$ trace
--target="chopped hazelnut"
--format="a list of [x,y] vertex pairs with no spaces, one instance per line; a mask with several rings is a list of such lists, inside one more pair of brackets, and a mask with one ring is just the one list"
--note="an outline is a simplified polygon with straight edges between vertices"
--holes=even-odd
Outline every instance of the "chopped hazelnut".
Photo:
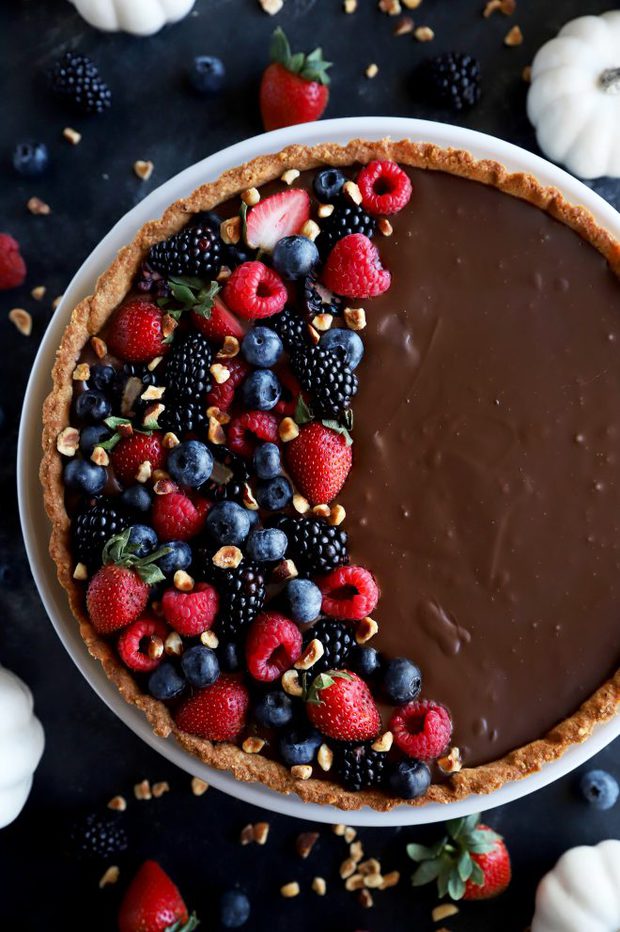
[[301,235],[304,236],[312,241],[316,240],[316,239],[320,233],[320,228],[316,221],[310,219],[305,222],[300,231]]
[[300,514],[306,514],[310,509],[310,505],[306,498],[299,493],[295,493],[292,500],[293,508]]
[[22,308],[14,308],[9,311],[8,316],[9,319],[23,336],[30,336],[32,329],[32,318],[29,312]]
[[[351,859],[357,864],[363,860],[364,854],[362,843],[359,839],[351,842],[349,850]],[[346,839],[346,832],[345,834],[345,841]]]
[[504,44],[508,47],[513,47],[520,46],[523,42],[523,35],[522,31],[518,25],[514,25],[508,32],[504,39]]
[[202,796],[208,790],[209,786],[207,782],[197,777],[193,777],[191,781],[191,791],[194,796]]
[[422,42],[428,42],[434,40],[434,31],[430,27],[426,26],[421,26],[414,29],[414,35],[417,41]]
[[296,838],[296,851],[299,856],[304,859],[308,858],[319,837],[319,832],[303,832]]
[[329,518],[331,514],[331,509],[329,505],[325,504],[319,504],[312,507],[312,513],[319,517],[325,518]]
[[345,889],[350,892],[362,889],[364,886],[364,878],[360,873],[355,873],[346,879],[345,884]]
[[238,355],[240,348],[240,344],[238,339],[231,335],[225,336],[223,344],[216,354],[216,358],[233,358]]
[[207,416],[210,418],[214,418],[219,424],[224,425],[228,424],[231,420],[231,416],[227,412],[223,411],[217,406],[211,406],[207,408]]
[[153,372],[163,360],[163,356],[155,356],[147,365],[147,371]]
[[160,798],[165,793],[170,791],[170,787],[168,781],[160,781],[153,784],[152,789],[152,794],[154,798]]
[[369,890],[365,888],[359,891],[358,896],[360,904],[363,908],[372,908],[374,904],[373,898]]
[[229,369],[223,365],[215,362],[210,368],[210,372],[217,384],[223,384],[229,380],[231,374]]
[[62,134],[64,139],[67,140],[70,144],[75,146],[79,144],[82,138],[82,134],[77,131],[71,127],[64,127]]
[[378,6],[380,11],[391,16],[399,15],[402,11],[400,0],[379,0]]
[[352,876],[356,871],[356,864],[354,860],[349,857],[344,860],[341,864],[339,870],[339,874],[341,879],[345,880]]
[[284,443],[290,442],[299,435],[299,428],[295,421],[290,417],[285,417],[281,422],[278,430],[280,438]]
[[[100,338],[96,336],[92,336],[90,340],[91,346],[96,355],[99,359],[103,359],[107,354],[107,346],[105,342]],[[63,296],[56,299],[59,303]]]
[[366,314],[364,308],[353,308],[345,307],[343,314],[345,322],[348,328],[354,331],[358,331],[364,329],[366,326]]
[[367,617],[358,622],[355,633],[356,642],[361,645],[366,643],[374,637],[378,631],[378,625],[376,621],[369,617]]
[[286,184],[290,186],[300,175],[300,170],[292,168],[287,170],[280,176],[280,180]]
[[179,445],[180,441],[176,434],[172,432],[166,432],[163,437],[162,442],[162,446],[166,449],[171,449],[178,445]]
[[284,885],[280,888],[281,895],[285,898],[292,898],[298,896],[300,892],[300,888],[299,883],[295,882],[291,882]]
[[342,505],[336,504],[330,508],[330,512],[328,520],[329,524],[333,526],[338,526],[343,523],[346,517],[346,510]]
[[176,631],[172,631],[166,638],[164,644],[164,649],[166,654],[172,656],[180,656],[183,652],[184,647],[182,639]]
[[412,18],[408,16],[403,16],[394,27],[393,34],[396,37],[409,34],[414,30],[414,22]]
[[433,922],[438,922],[460,913],[458,907],[452,903],[443,903],[440,904],[432,910],[432,916]]
[[252,187],[244,191],[241,195],[241,201],[249,207],[255,206],[259,202],[261,197],[260,193],[256,187]]
[[365,76],[369,79],[375,78],[379,71],[378,65],[375,63],[370,63],[365,70]]
[[312,765],[295,765],[290,768],[291,775],[296,779],[304,781],[309,780],[312,775]]
[[249,510],[255,511],[259,509],[258,503],[253,493],[251,488],[247,482],[245,482],[243,490],[243,503],[245,507]]
[[220,235],[223,241],[227,245],[235,245],[240,241],[241,235],[241,219],[238,215],[223,221],[220,226]]
[[80,432],[74,427],[65,427],[58,435],[56,443],[56,447],[59,453],[65,456],[74,456],[79,447]]
[[298,576],[298,571],[294,563],[291,559],[284,559],[277,564],[272,571],[271,576],[272,580],[277,583],[286,582]]
[[177,590],[184,592],[190,592],[194,589],[195,580],[183,569],[175,571],[173,579],[174,585]]
[[264,739],[254,736],[249,736],[242,742],[242,750],[248,754],[257,754],[263,749],[266,743]]
[[30,293],[31,293],[32,298],[38,301],[42,300],[46,293],[46,287],[41,285],[42,286],[37,286],[32,289]]
[[359,186],[354,182],[348,179],[343,186],[343,192],[351,201],[357,205],[360,205],[362,201],[362,195]]
[[72,375],[72,379],[76,381],[87,381],[90,377],[90,366],[86,363],[82,363],[77,365],[73,371]]
[[149,160],[136,160],[133,165],[133,170],[137,177],[143,181],[149,180],[154,170],[154,163]]
[[203,645],[212,649],[216,649],[219,645],[219,640],[215,632],[209,629],[209,630],[202,632],[200,636],[200,640]]
[[28,201],[26,205],[29,212],[35,215],[48,215],[52,212],[50,206],[39,198],[33,195]]
[[152,794],[150,785],[149,780],[145,779],[134,786],[134,795],[136,799],[141,801],[148,800],[152,799]]
[[265,845],[268,839],[270,828],[270,824],[267,822],[256,822],[253,827],[253,834],[255,843],[262,846]]
[[343,5],[344,12],[347,14],[352,14],[356,11],[357,7],[357,0],[344,0]]
[[162,478],[155,481],[153,488],[153,490],[156,495],[166,495],[178,491],[178,486],[170,479]]
[[146,483],[152,474],[152,466],[149,460],[145,460],[139,467],[135,475],[135,480],[141,483]]
[[254,842],[254,828],[252,824],[248,824],[243,827],[240,833],[240,842],[242,846],[246,846]]
[[333,752],[329,746],[323,743],[319,748],[317,754],[317,761],[321,769],[325,772],[329,772],[333,764],[333,759],[334,757]]
[[333,315],[328,313],[320,313],[315,316],[312,321],[312,325],[317,331],[324,332],[331,328],[333,321]]
[[173,317],[169,314],[163,314],[161,326],[163,335],[166,339],[170,337],[174,332],[178,326],[178,321]]
[[462,762],[460,749],[456,746],[451,748],[448,754],[438,759],[437,763],[439,767],[443,772],[448,774],[461,772],[462,766]]
[[383,881],[383,876],[379,873],[372,873],[365,875],[363,882],[365,887],[371,889],[380,889]]
[[391,749],[393,742],[393,735],[391,731],[386,731],[373,742],[371,746],[373,750],[382,753],[387,752]]
[[324,654],[324,647],[320,640],[313,638],[309,643],[299,659],[294,665],[294,669],[304,671],[309,670]]
[[335,835],[339,837],[343,837],[346,830],[346,825],[342,824],[343,823],[340,823],[332,825],[332,830]]
[[127,802],[125,798],[121,795],[116,795],[108,802],[107,807],[108,808],[115,811],[125,811],[127,808]]
[[318,876],[313,879],[311,887],[314,892],[319,896],[323,896],[326,894],[327,888],[326,882],[324,878]]
[[213,564],[219,568],[226,569],[232,569],[238,567],[244,557],[239,547],[228,545],[220,548],[214,555],[212,559]]
[[399,883],[400,879],[400,873],[396,870],[384,875],[382,879],[382,884],[380,889],[384,890],[395,886]]
[[90,458],[92,462],[99,466],[105,467],[109,465],[109,457],[107,451],[101,446],[95,446],[91,454]]
[[345,826],[344,830],[343,835],[345,842],[349,844],[353,842],[357,835],[356,829],[350,826]]
[[88,577],[88,571],[86,565],[80,562],[78,562],[75,567],[72,575],[74,580],[81,581],[85,581]]
[[383,217],[378,220],[378,227],[380,231],[383,236],[388,237],[392,235],[393,229],[392,225],[388,219]]
[[423,0],[402,0],[402,3],[405,8],[410,10],[417,9],[421,4]]
[[120,871],[118,866],[114,865],[107,868],[100,880],[98,885],[100,889],[116,883],[120,875]]
[[163,656],[164,650],[164,642],[159,636],[153,635],[148,639],[147,655],[151,660],[157,660]]
[[153,401],[158,400],[162,398],[165,392],[165,386],[149,385],[145,390],[140,396],[141,399],[145,401]]
[[[60,295],[56,296],[53,300],[51,305],[52,309],[52,310],[56,310],[62,301],[64,297],[64,293]],[[92,340],[95,338],[91,338],[91,342],[92,344]]]
[[378,860],[374,858],[370,858],[358,865],[358,871],[364,876],[372,874],[381,874],[381,866]]
[[522,69],[521,76],[522,80],[527,83],[531,83],[532,77],[532,69],[531,65],[527,65]]
[[333,204],[320,204],[317,210],[317,216],[321,219],[329,217],[333,213],[335,208]]
[[214,417],[209,417],[208,422],[208,438],[210,442],[216,445],[224,445],[226,441],[226,436],[223,428],[220,422]]

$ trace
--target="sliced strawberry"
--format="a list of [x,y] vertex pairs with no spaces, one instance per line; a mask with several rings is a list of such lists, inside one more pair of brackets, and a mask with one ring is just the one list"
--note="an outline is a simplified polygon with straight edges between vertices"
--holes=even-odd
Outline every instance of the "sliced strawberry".
[[211,340],[222,343],[226,336],[232,336],[238,339],[242,339],[244,335],[244,330],[240,322],[230,311],[218,295],[214,300],[209,318],[192,311],[192,319],[195,327]]
[[291,189],[270,196],[261,201],[249,211],[247,218],[247,233],[246,237],[248,245],[253,248],[259,248],[265,251],[271,251],[281,238],[298,233],[310,217],[310,199],[307,192],[301,189]]

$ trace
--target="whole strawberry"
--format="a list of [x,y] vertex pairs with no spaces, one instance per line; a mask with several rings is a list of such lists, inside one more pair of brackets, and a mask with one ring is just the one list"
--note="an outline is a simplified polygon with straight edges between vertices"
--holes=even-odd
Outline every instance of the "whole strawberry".
[[448,895],[454,900],[464,899],[470,900],[491,898],[503,892],[509,885],[511,878],[511,865],[508,851],[501,836],[479,821],[480,815],[475,813],[465,818],[452,820],[446,823],[448,834],[437,844],[430,848],[416,844],[407,845],[407,853],[411,859],[421,863],[412,876],[413,886],[419,886],[437,879],[438,896]]
[[350,741],[361,742],[376,738],[381,726],[381,721],[377,707],[365,681],[355,674],[345,670],[319,674],[313,681],[307,696],[306,707],[308,718],[319,731],[328,737],[341,741]]
[[244,728],[249,705],[249,693],[243,683],[233,675],[223,674],[211,685],[198,691],[183,702],[175,712],[175,721],[180,728],[189,733],[214,741],[233,741]]
[[147,298],[136,297],[125,300],[117,310],[107,341],[111,352],[122,359],[133,363],[147,362],[157,356],[165,355],[170,347],[166,344],[162,326],[163,313],[161,309]]
[[103,550],[103,565],[95,574],[89,582],[86,598],[87,609],[91,622],[98,633],[106,635],[126,627],[139,617],[148,604],[151,586],[164,579],[163,573],[155,563],[166,551],[162,549],[146,557],[140,558],[133,553],[129,540],[131,527],[108,540]]
[[152,471],[163,468],[166,458],[166,453],[161,442],[161,434],[157,432],[149,433],[142,433],[136,432],[116,443],[111,453],[111,461],[115,476],[125,486],[135,484],[138,471],[144,462],[149,462]]
[[292,54],[288,40],[282,29],[278,28],[273,34],[270,52],[272,61],[263,74],[260,89],[260,108],[264,126],[268,130],[316,120],[321,117],[326,108],[329,97],[327,70],[332,64],[323,60],[321,48],[317,48],[306,56],[302,53]]
[[286,445],[286,460],[288,469],[298,490],[314,505],[331,502],[340,492],[346,480],[352,465],[352,451],[349,437],[316,421],[301,426],[299,436]]
[[177,887],[157,862],[148,859],[138,870],[125,894],[120,907],[118,919],[118,932],[162,932],[173,929],[177,932],[190,932],[197,927],[198,921],[194,915],[190,916],[187,908]]
[[216,296],[208,314],[201,314],[195,311],[192,312],[192,320],[195,327],[211,340],[221,344],[226,336],[232,336],[238,339],[242,339],[244,334],[243,328],[239,321],[228,309],[219,296]]

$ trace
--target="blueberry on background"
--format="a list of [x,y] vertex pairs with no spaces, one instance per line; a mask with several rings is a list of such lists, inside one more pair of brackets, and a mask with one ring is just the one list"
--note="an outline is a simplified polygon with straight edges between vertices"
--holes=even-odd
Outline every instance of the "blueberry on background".
[[144,557],[153,552],[158,547],[158,538],[153,528],[146,525],[138,524],[131,527],[128,544],[137,557]]
[[22,142],[17,145],[13,151],[12,160],[13,166],[16,172],[21,175],[27,177],[33,177],[43,174],[47,168],[49,163],[49,156],[47,147],[44,143],[36,142]]
[[92,423],[98,423],[111,415],[112,407],[110,400],[101,392],[94,389],[89,389],[78,395],[75,404],[76,415],[82,420]]
[[213,468],[213,457],[207,446],[198,440],[188,440],[177,445],[170,450],[167,460],[167,468],[173,478],[179,483],[191,488],[197,488],[210,478]]
[[249,918],[251,909],[250,900],[244,892],[238,889],[232,889],[223,893],[220,902],[219,910],[220,922],[223,927],[227,929],[235,929],[245,925]]
[[80,433],[80,440],[79,444],[80,450],[85,456],[90,457],[95,447],[111,437],[111,431],[103,424],[91,425],[84,428]]
[[352,371],[356,369],[364,355],[364,345],[362,340],[357,333],[346,328],[333,328],[321,334],[320,341],[320,345],[333,353],[340,359],[344,361]]
[[257,369],[245,379],[242,389],[242,396],[245,407],[251,410],[268,411],[274,408],[280,399],[282,389],[277,376],[269,369]]
[[247,362],[254,366],[269,368],[276,364],[283,351],[282,341],[275,331],[265,326],[255,326],[246,334],[241,345],[241,352]]
[[371,677],[377,673],[381,666],[381,658],[379,653],[375,648],[368,646],[355,644],[352,649],[348,660],[348,664],[353,671],[365,678]]
[[148,688],[150,693],[157,699],[162,701],[169,700],[180,694],[185,687],[185,680],[179,674],[172,663],[165,661],[158,666],[150,675],[148,681]]
[[288,582],[285,592],[291,616],[297,623],[307,623],[315,620],[321,612],[322,594],[318,586],[309,579],[293,579]]
[[181,661],[182,670],[188,682],[196,688],[203,688],[212,684],[218,679],[220,672],[219,662],[214,651],[202,645],[195,645],[184,652]]
[[268,510],[273,511],[279,510],[287,506],[293,498],[293,490],[291,484],[287,478],[283,476],[279,476],[275,478],[260,483],[256,490],[256,498],[260,506]]
[[313,241],[304,236],[298,235],[285,236],[277,242],[272,255],[274,268],[282,276],[290,280],[296,280],[304,277],[310,273],[319,260],[318,248]]
[[202,55],[194,58],[190,68],[189,77],[191,85],[196,92],[206,97],[217,95],[223,88],[225,76],[225,69],[221,60],[214,56]]
[[388,780],[390,788],[395,795],[404,799],[412,799],[423,795],[431,784],[431,774],[428,766],[421,761],[413,759],[411,760],[403,760],[397,763],[389,775]]
[[172,541],[167,541],[164,546],[169,551],[157,560],[157,564],[166,577],[172,577],[177,570],[185,570],[191,565],[192,559],[192,551],[190,545],[183,541],[174,540]]
[[383,676],[383,688],[391,702],[397,705],[402,705],[416,699],[420,692],[422,683],[421,672],[415,664],[406,658],[392,658],[386,665]]
[[107,474],[105,468],[96,465],[90,461],[78,459],[72,459],[65,465],[63,476],[65,484],[68,488],[72,489],[93,495],[100,493],[103,489],[107,480]]
[[323,740],[321,734],[315,729],[309,727],[304,729],[293,729],[286,732],[280,737],[279,745],[280,753],[285,764],[291,766],[311,763]]
[[117,373],[114,367],[109,365],[99,363],[94,365],[90,369],[90,373],[88,381],[88,386],[104,393],[115,385],[117,377]]
[[253,460],[254,468],[259,479],[265,480],[274,478],[280,474],[281,468],[280,450],[276,444],[268,442],[257,447],[254,453]]
[[293,704],[291,699],[282,689],[273,689],[260,697],[254,707],[254,714],[256,719],[261,725],[271,728],[279,728],[289,724],[293,717]]
[[[135,484],[127,488],[121,493],[120,500],[125,507],[138,512],[145,513],[149,511],[152,503],[151,495],[146,487],[141,484]],[[92,429],[96,428],[87,428],[87,430]],[[170,546],[169,542],[166,546]]]
[[260,562],[274,562],[282,559],[286,552],[288,545],[288,540],[285,533],[281,530],[273,528],[253,530],[248,539],[246,547],[247,555],[253,560]]
[[250,520],[247,509],[232,501],[223,501],[213,506],[208,513],[205,525],[207,532],[218,545],[241,545],[247,537],[250,530]]
[[579,783],[579,789],[585,800],[594,808],[601,810],[608,810],[616,804],[620,789],[617,781],[609,772],[598,769],[588,771],[581,776]]
[[313,180],[313,190],[318,200],[324,203],[328,203],[339,196],[346,179],[342,171],[336,168],[326,168],[316,174]]

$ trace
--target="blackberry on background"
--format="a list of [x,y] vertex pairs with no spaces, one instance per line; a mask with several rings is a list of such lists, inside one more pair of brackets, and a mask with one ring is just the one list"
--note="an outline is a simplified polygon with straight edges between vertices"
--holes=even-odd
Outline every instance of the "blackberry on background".
[[93,860],[99,860],[103,861],[118,855],[126,850],[128,846],[128,839],[127,834],[117,815],[90,813],[75,822],[70,831],[70,845],[77,856]]
[[481,77],[480,65],[477,59],[468,54],[453,52],[437,56],[422,63],[417,72],[416,81],[419,85],[419,90],[423,92],[428,102],[440,107],[446,107],[458,112],[473,106],[479,100],[481,93],[480,81]]
[[212,445],[210,448],[214,458],[214,467],[212,475],[203,488],[204,494],[210,499],[215,501],[230,500],[242,503],[245,485],[250,475],[247,464],[242,458],[223,446]]
[[88,56],[68,51],[55,63],[49,73],[50,85],[54,93],[70,102],[78,109],[86,113],[102,113],[111,106],[111,91],[100,75],[97,67]]
[[289,543],[287,554],[295,563],[299,571],[305,574],[317,574],[326,573],[349,562],[347,533],[339,527],[330,525],[318,518],[296,518],[280,515],[272,521],[272,526],[280,528],[287,536]]
[[377,225],[376,220],[359,205],[344,202],[336,205],[331,215],[321,221],[321,232],[316,241],[319,251],[324,257],[332,249],[336,242],[348,235],[360,233],[370,238],[374,236]]
[[206,337],[198,331],[192,331],[184,340],[174,343],[165,363],[165,379],[169,392],[177,398],[186,397],[193,400],[209,391],[211,384],[210,368],[213,356],[211,345]]
[[207,425],[207,418],[204,404],[200,402],[193,402],[186,399],[170,396],[165,398],[165,408],[158,420],[159,425],[162,430],[171,432],[180,437],[184,434],[196,432]]
[[265,319],[262,323],[275,331],[282,341],[286,350],[291,351],[306,346],[310,345],[309,341],[307,323],[295,310],[286,307],[281,313]]
[[292,359],[292,365],[303,389],[312,395],[311,407],[316,415],[323,418],[334,419],[340,418],[344,412],[350,408],[352,397],[356,394],[358,387],[358,380],[344,360],[322,346],[315,346],[305,352],[295,353]]
[[212,561],[213,549],[203,545],[195,550],[192,572],[196,579],[208,581],[217,589],[220,600],[220,606],[214,629],[221,641],[235,640],[240,634],[256,617],[262,609],[266,597],[265,577],[258,565],[250,561],[244,560],[234,569],[224,570],[214,566]]
[[315,638],[319,640],[323,646],[324,652],[322,656],[312,667],[312,676],[328,671],[342,669],[347,666],[348,659],[355,642],[352,625],[330,618],[323,618],[308,628],[304,635],[304,648]]
[[317,274],[314,272],[304,278],[303,285],[303,302],[308,315],[311,318],[319,314],[328,313],[334,316],[338,316],[342,314],[345,304],[344,299],[339,296],[335,295],[321,283],[318,280]]
[[356,792],[380,786],[384,778],[386,756],[385,752],[374,751],[369,745],[349,745],[337,750],[336,757],[336,767],[343,784],[349,789]]
[[88,508],[78,513],[73,522],[73,540],[77,561],[83,563],[90,569],[98,568],[101,564],[103,547],[108,540],[128,527],[129,522],[126,516],[114,505],[110,499],[103,498],[97,500]]

